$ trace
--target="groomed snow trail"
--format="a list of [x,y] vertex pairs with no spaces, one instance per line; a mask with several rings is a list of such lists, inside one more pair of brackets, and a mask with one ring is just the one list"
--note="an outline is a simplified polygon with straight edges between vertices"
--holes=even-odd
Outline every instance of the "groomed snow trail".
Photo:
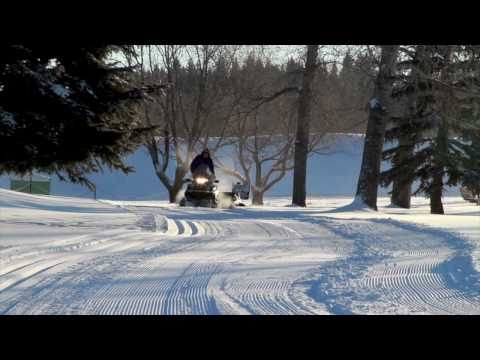
[[391,220],[368,220],[351,219],[348,225],[325,218],[320,221],[335,233],[357,238],[352,256],[335,264],[319,269],[309,281],[312,285],[310,294],[319,301],[327,303],[330,311],[336,314],[480,314],[480,276],[474,268],[470,247],[465,239],[460,236],[449,232]]
[[[309,306],[293,283],[310,269],[322,262],[335,259],[339,256],[320,243],[316,246],[283,223],[240,218],[235,211],[220,211],[205,209],[190,210],[176,209],[169,220],[177,233],[187,245],[173,251],[166,252],[161,247],[151,246],[141,256],[130,254],[130,270],[117,279],[112,280],[92,291],[86,306],[88,313],[103,314],[304,314],[327,313],[321,304]],[[128,208],[141,216],[163,210],[151,208],[133,208]],[[190,238],[194,232],[203,234],[190,242]],[[192,210],[197,221],[185,220],[192,217]],[[329,238],[336,237],[332,234],[324,234]],[[192,230],[192,223],[196,229]]]
[[[15,211],[0,202],[2,234],[0,241],[0,314],[288,314],[480,314],[480,281],[472,259],[473,248],[465,239],[454,233],[389,219],[353,217],[348,219],[334,218],[319,210],[276,207],[225,210],[180,208],[176,207],[119,203],[115,206],[83,200],[68,208],[74,198],[47,198],[53,203],[45,204],[45,198],[23,195],[1,190],[3,197]],[[31,219],[19,211],[19,205],[31,212]],[[37,202],[43,205],[41,210],[34,206]]]

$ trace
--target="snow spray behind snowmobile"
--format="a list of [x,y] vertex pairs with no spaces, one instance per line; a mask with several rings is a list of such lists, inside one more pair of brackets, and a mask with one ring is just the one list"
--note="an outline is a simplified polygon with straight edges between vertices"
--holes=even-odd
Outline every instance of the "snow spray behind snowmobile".
[[187,179],[184,181],[188,184],[184,196],[180,202],[179,206],[209,207],[211,208],[224,207],[230,208],[236,205],[242,206],[243,204],[236,204],[237,200],[241,199],[245,200],[249,198],[249,189],[239,183],[235,185],[231,192],[220,192],[218,188],[219,180],[216,180],[214,175],[206,165],[202,165],[197,168],[193,174],[193,179]]

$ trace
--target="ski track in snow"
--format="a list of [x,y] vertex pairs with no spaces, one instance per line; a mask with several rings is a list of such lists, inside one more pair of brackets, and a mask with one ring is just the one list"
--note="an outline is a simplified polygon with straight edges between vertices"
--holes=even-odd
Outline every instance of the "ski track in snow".
[[225,210],[123,205],[121,210],[131,214],[136,220],[129,225],[99,228],[86,234],[32,246],[1,246],[0,251],[0,314],[221,314],[460,314],[480,314],[480,281],[472,260],[473,248],[463,246],[465,240],[453,233],[386,219],[350,219],[346,221],[325,216],[306,216],[297,211],[282,209],[262,212],[251,209]]
[[[465,256],[459,243],[463,240],[453,234],[435,230],[427,229],[419,226],[399,223],[392,221],[372,221],[372,232],[363,231],[364,237],[358,238],[354,255],[346,261],[341,261],[334,267],[327,267],[318,271],[314,281],[311,276],[305,281],[312,284],[310,292],[313,297],[328,304],[330,312],[340,314],[480,314],[480,285],[478,273],[474,269],[471,256]],[[394,230],[397,226],[404,235],[405,239],[412,238],[416,242],[423,242],[424,249],[409,251],[401,251],[397,248],[398,244],[391,244],[383,247],[382,251],[375,247],[376,243],[385,240],[374,233],[383,233],[380,227],[386,225]],[[354,236],[354,232],[348,233],[353,229],[342,224],[336,224],[330,220],[322,220],[337,232],[347,236]],[[357,229],[356,235],[363,233]]]

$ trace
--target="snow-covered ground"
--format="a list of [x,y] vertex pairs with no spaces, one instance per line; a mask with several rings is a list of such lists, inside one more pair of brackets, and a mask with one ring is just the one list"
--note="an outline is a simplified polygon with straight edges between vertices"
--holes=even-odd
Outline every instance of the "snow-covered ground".
[[288,197],[269,198],[265,207],[251,207],[231,209],[202,209],[180,208],[162,201],[96,201],[78,198],[35,196],[0,189],[0,314],[371,314],[480,314],[480,207],[456,197],[445,198],[447,215],[430,215],[427,202],[421,198],[414,199],[413,210],[406,210],[389,207],[387,198],[381,198],[379,213],[347,206],[353,201],[351,197],[325,197],[312,199],[307,209],[288,207]]

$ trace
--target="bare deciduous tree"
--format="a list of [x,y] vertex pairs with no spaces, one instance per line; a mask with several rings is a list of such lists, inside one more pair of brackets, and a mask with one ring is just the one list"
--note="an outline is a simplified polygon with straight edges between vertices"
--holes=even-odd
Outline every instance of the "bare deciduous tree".
[[233,176],[252,187],[252,204],[257,205],[263,205],[264,194],[284,178],[288,171],[292,169],[293,147],[294,109],[291,105],[277,101],[257,109],[247,115],[243,115],[236,123],[235,157],[239,164],[238,169],[229,168],[217,160],[224,172]]
[[[235,100],[224,83],[235,57],[238,46],[212,45],[151,45],[139,47],[137,62],[142,65],[142,81],[148,81],[148,78],[160,80],[168,85],[164,96],[157,98],[155,103],[147,105],[145,109],[145,121],[162,129],[161,133],[151,137],[145,145],[149,153],[157,176],[168,192],[170,202],[175,202],[182,187],[184,179],[189,170],[190,163],[199,147],[210,144],[212,129],[215,125],[215,143],[212,152],[224,145],[223,139],[227,133],[228,125],[234,106]],[[175,166],[173,176],[171,172],[171,165]]]

